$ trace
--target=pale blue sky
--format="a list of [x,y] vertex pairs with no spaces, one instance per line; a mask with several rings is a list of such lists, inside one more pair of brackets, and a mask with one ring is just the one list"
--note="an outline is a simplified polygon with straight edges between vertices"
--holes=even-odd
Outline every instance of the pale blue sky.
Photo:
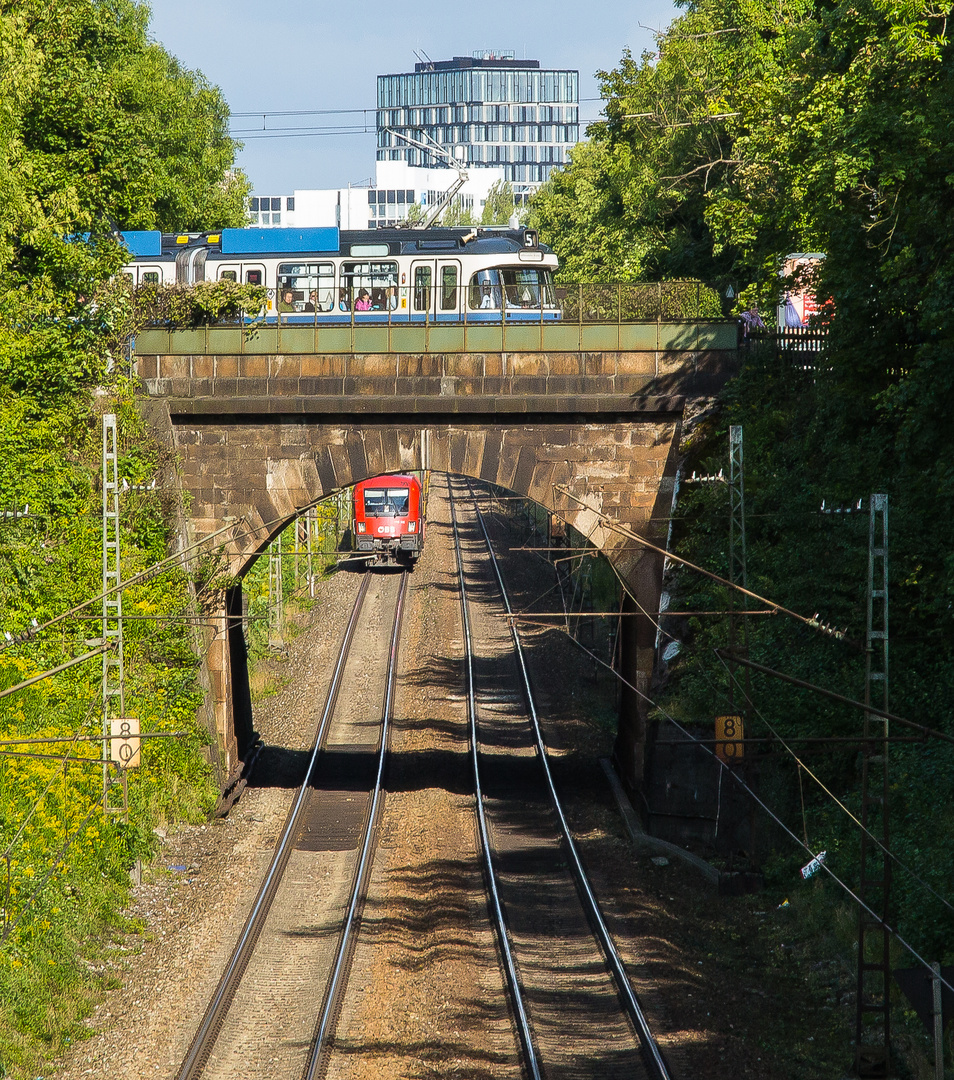
[[[676,14],[672,0],[600,0],[588,4],[579,0],[524,0],[519,4],[492,0],[465,6],[454,1],[417,0],[416,4],[354,3],[253,3],[248,0],[149,0],[151,35],[190,69],[197,69],[222,89],[233,113],[258,112],[258,117],[233,117],[233,131],[246,142],[237,162],[251,178],[256,194],[286,194],[296,189],[344,186],[366,180],[374,173],[374,134],[341,134],[271,138],[254,138],[262,123],[261,111],[367,109],[372,131],[377,75],[413,70],[416,49],[435,60],[470,54],[477,49],[513,50],[518,58],[538,59],[545,68],[570,68],[580,71],[580,99],[598,98],[597,70],[614,68],[627,46],[637,56],[654,45],[653,35],[642,27],[665,28]],[[278,118],[270,115],[267,125],[364,126],[364,117],[359,114]],[[599,100],[581,101],[581,121],[596,119],[600,110]]]

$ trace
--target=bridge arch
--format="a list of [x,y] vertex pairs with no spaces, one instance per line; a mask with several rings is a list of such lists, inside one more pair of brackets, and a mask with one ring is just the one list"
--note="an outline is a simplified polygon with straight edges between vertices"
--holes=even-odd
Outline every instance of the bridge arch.
[[681,423],[680,414],[603,417],[595,423],[585,417],[533,418],[490,426],[482,420],[325,423],[283,422],[247,417],[172,424],[170,433],[176,446],[176,481],[190,510],[183,519],[184,539],[190,544],[233,523],[220,539],[224,566],[236,582],[225,595],[207,651],[209,705],[223,758],[223,775],[234,775],[253,735],[241,628],[241,579],[273,538],[317,501],[370,476],[388,472],[431,470],[485,480],[533,500],[580,532],[610,561],[628,593],[624,602],[634,617],[624,619],[621,646],[624,676],[638,691],[624,689],[616,754],[621,771],[634,789],[641,783],[645,709],[638,693],[648,691],[654,655],[655,627],[637,612],[658,610],[661,575],[660,559],[612,528],[616,523],[658,540],[670,509]]
[[[389,337],[352,334],[349,342],[317,332],[210,328],[200,331],[148,330],[137,338],[134,368],[143,388],[142,407],[149,426],[170,448],[168,485],[183,492],[178,528],[183,546],[211,537],[235,580],[283,524],[331,492],[382,472],[419,469],[449,472],[488,481],[534,500],[586,536],[611,562],[628,592],[634,617],[624,619],[623,674],[635,689],[623,691],[617,752],[619,769],[632,788],[640,787],[645,709],[639,693],[649,690],[656,632],[651,620],[634,613],[658,610],[662,563],[615,526],[661,539],[668,518],[684,409],[711,400],[737,368],[736,329],[734,323],[656,323],[560,325],[555,331],[501,338],[501,352],[474,352],[468,335],[425,334],[416,352],[369,352],[394,345]],[[224,782],[240,767],[250,733],[237,716],[230,648],[237,648],[235,606],[242,599],[237,586],[226,594],[207,648],[205,670],[209,715],[220,745]]]

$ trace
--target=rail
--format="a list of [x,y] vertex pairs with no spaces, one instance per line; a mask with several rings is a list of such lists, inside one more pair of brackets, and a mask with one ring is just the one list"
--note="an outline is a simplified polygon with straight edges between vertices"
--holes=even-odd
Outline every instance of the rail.
[[177,1080],[196,1080],[201,1076],[264,926],[265,920],[277,892],[292,852],[311,788],[312,777],[331,717],[334,712],[350,647],[371,579],[367,575],[360,588],[344,635],[303,782],[289,811],[284,828],[261,886],[230,958],[177,1074]]
[[470,749],[475,788],[475,801],[484,870],[498,942],[500,947],[520,1041],[528,1071],[534,1080],[541,1080],[540,1066],[533,1042],[530,1023],[524,1003],[508,928],[504,914],[494,865],[481,785],[478,753],[477,714],[473,665],[473,647],[454,492],[447,476],[448,497],[450,505],[460,591],[465,657]]
[[394,701],[395,677],[404,603],[407,589],[408,573],[403,572],[396,606],[389,652],[388,669],[383,712],[380,751],[368,818],[359,858],[355,869],[350,901],[339,939],[337,951],[322,1010],[316,1025],[307,1067],[302,1080],[313,1080],[319,1073],[319,1067],[340,1006],[354,945],[354,935],[361,906],[364,901],[373,850],[373,841],[377,833]]
[[625,967],[606,924],[585,870],[562,807],[550,767],[522,646],[507,592],[478,501],[468,480],[477,517],[508,619],[520,670],[522,687],[532,724],[539,762],[543,770],[552,805],[559,821],[563,838],[579,891],[613,974],[620,997],[638,1033],[645,1061],[654,1080],[671,1080],[670,1073],[627,975]]

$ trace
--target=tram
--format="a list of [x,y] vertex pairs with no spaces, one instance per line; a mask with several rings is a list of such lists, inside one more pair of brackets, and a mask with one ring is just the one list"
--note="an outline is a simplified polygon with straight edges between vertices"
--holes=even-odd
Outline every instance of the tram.
[[122,237],[132,257],[123,270],[134,285],[191,285],[205,281],[231,281],[265,287],[267,295],[264,320],[307,325],[346,323],[549,321],[561,317],[553,280],[558,261],[551,249],[541,244],[535,231],[527,228],[388,228],[342,231],[335,227],[225,229],[218,233],[163,234],[157,231],[125,232]]

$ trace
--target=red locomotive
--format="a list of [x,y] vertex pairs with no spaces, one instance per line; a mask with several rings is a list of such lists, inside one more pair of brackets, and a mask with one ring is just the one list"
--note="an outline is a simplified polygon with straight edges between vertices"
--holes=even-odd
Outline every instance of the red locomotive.
[[370,555],[369,561],[374,565],[385,565],[402,562],[412,564],[421,556],[424,542],[426,485],[417,476],[409,474],[380,475],[360,482],[354,486],[352,526],[353,548],[357,553]]

